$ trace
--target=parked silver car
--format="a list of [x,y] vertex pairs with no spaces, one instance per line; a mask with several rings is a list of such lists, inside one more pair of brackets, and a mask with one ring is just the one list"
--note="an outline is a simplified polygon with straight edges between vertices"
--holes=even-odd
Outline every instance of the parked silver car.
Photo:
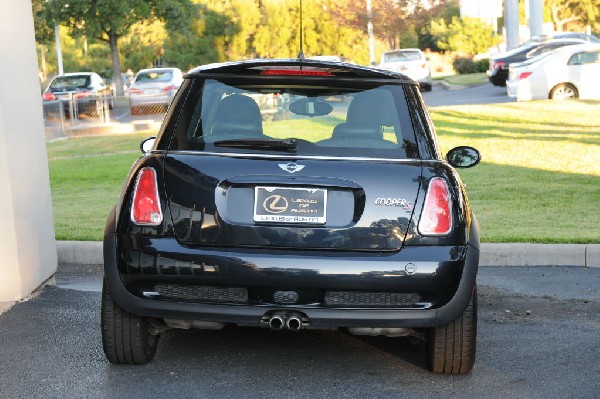
[[163,112],[167,109],[180,86],[183,81],[183,75],[181,70],[177,68],[153,68],[140,70],[137,74],[129,90],[129,100],[131,115],[138,115],[143,108],[147,108],[152,113]]

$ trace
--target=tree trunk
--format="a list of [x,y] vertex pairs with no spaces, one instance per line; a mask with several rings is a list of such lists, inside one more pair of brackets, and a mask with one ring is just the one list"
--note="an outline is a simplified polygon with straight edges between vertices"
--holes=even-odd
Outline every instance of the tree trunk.
[[115,94],[118,98],[124,96],[123,86],[123,82],[121,72],[120,58],[118,48],[118,42],[117,44],[118,36],[112,32],[109,36],[109,43],[111,51],[112,59],[112,63],[113,77],[115,84]]

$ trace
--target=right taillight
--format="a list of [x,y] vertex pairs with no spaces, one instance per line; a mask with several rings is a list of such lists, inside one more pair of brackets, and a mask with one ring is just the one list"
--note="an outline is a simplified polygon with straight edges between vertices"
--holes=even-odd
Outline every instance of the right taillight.
[[144,168],[139,173],[135,185],[133,193],[133,200],[131,212],[131,221],[136,224],[141,225],[148,225],[155,226],[162,223],[163,217],[161,209],[156,176],[156,171],[152,168]]
[[447,181],[439,177],[435,177],[430,180],[426,196],[424,205],[419,222],[418,229],[421,235],[447,235],[452,229],[452,203]]

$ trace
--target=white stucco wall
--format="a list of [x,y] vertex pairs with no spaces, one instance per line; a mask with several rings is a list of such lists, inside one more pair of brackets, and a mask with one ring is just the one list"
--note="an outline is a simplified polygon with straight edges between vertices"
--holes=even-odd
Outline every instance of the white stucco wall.
[[14,301],[25,297],[56,271],[57,263],[48,168],[35,43],[31,2],[27,0],[1,0],[0,5],[0,301]]

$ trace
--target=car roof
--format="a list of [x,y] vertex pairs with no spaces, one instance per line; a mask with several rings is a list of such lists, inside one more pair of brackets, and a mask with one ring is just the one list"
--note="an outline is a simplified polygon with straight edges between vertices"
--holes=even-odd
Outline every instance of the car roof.
[[392,79],[404,83],[416,83],[402,74],[397,72],[342,62],[335,62],[320,60],[303,58],[299,59],[256,59],[203,65],[190,70],[183,78],[192,78],[205,75],[222,74],[252,75],[258,76],[262,70],[273,69],[289,69],[294,67],[311,69],[323,69],[335,74],[339,77],[347,77],[377,79]]
[[147,72],[151,72],[168,71],[179,70],[179,68],[173,67],[155,67],[157,68],[153,68],[143,69],[139,70],[138,73]]
[[397,52],[406,51],[414,51],[421,52],[421,50],[417,48],[400,48],[402,49],[397,49],[384,52],[384,54]]
[[545,63],[546,62],[558,56],[568,54],[568,55],[573,54],[580,51],[600,50],[600,43],[595,43],[585,42],[587,43],[573,45],[562,47],[540,55],[540,56],[532,58],[530,60],[514,64],[512,68],[519,68],[533,66],[537,65],[541,62]]
[[87,76],[98,75],[97,73],[93,72],[70,72],[68,73],[64,73],[60,75],[58,75],[54,78],[60,77],[73,76]]
[[579,51],[594,50],[600,50],[600,43],[596,43],[584,42],[586,43],[572,45],[563,47],[558,49],[556,49],[556,53],[574,53]]

